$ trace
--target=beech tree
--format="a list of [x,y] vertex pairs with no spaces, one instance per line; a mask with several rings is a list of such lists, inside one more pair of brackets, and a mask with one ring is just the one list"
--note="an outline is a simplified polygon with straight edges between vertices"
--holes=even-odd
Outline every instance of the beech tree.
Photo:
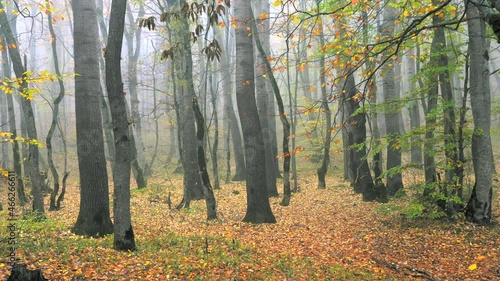
[[98,38],[98,31],[96,5],[94,1],[73,1],[72,6],[74,18],[74,51],[75,73],[79,74],[75,78],[75,103],[78,163],[80,175],[80,211],[76,222],[72,230],[76,234],[100,237],[113,232],[113,225],[110,218],[108,178],[104,153],[103,127],[101,118],[100,81]]
[[257,109],[255,92],[254,59],[251,23],[253,16],[251,13],[251,1],[238,0],[234,3],[236,29],[236,66],[236,95],[245,148],[246,172],[247,208],[243,222],[262,223],[272,223],[276,222],[270,206],[267,192],[265,152],[263,135],[260,121]]

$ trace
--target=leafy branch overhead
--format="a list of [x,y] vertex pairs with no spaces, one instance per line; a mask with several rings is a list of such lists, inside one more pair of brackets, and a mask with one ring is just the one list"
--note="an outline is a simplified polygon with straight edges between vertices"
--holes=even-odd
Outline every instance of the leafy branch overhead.
[[[179,11],[167,12],[162,12],[160,15],[160,22],[164,22],[168,24],[175,20],[180,20],[182,17],[187,18],[193,22],[197,22],[201,14],[206,14],[208,19],[208,28],[217,25],[219,22],[219,18],[225,15],[229,7],[230,9],[230,0],[225,0],[223,1],[218,1],[222,4],[193,3],[189,4],[185,2],[183,6]],[[216,57],[219,62],[223,50],[215,38],[201,51],[205,53],[210,61],[213,61]],[[141,28],[147,28],[151,31],[156,29],[156,19],[153,15],[149,17],[140,19],[138,26]],[[190,30],[190,38],[194,44],[206,29],[201,24],[197,24],[192,32]],[[169,57],[173,58],[175,51],[178,47],[178,44],[162,52],[161,57],[162,60],[168,59]]]

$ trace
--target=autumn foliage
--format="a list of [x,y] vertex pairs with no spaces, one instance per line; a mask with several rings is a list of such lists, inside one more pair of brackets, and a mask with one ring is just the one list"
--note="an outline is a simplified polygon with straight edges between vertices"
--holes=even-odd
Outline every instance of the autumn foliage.
[[[138,248],[137,252],[117,252],[112,249],[113,239],[111,235],[101,239],[92,239],[74,235],[70,231],[78,212],[78,187],[70,186],[63,210],[50,212],[46,221],[38,222],[28,216],[19,222],[21,229],[17,257],[31,268],[41,268],[46,279],[55,280],[494,280],[500,277],[500,239],[498,226],[480,227],[465,222],[431,221],[427,219],[408,219],[393,210],[407,204],[408,198],[396,199],[387,204],[362,202],[361,196],[353,193],[351,188],[337,176],[327,178],[329,189],[317,191],[314,178],[303,176],[299,181],[302,192],[295,193],[290,207],[279,206],[279,198],[271,198],[271,205],[278,221],[274,224],[253,225],[240,222],[245,212],[245,188],[243,183],[230,183],[215,191],[219,209],[219,221],[207,223],[204,202],[194,202],[191,209],[178,211],[168,208],[167,200],[169,191],[173,201],[181,200],[182,193],[180,181],[157,178],[147,189],[132,191],[132,216]],[[6,242],[1,242],[0,279],[4,280],[8,273]],[[6,237],[7,217],[5,210],[0,213],[0,237]],[[500,207],[496,198],[494,209]]]

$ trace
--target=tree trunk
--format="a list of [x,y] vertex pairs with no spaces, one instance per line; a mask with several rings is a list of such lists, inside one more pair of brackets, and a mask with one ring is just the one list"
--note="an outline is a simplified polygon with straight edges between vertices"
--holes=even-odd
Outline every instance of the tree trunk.
[[[384,102],[388,104],[394,104],[394,108],[388,108],[385,114],[386,132],[389,143],[387,149],[387,169],[388,173],[387,178],[387,186],[388,194],[392,196],[396,194],[403,186],[402,175],[400,171],[391,171],[391,169],[398,169],[401,165],[401,144],[399,143],[400,133],[400,112],[398,105],[399,95],[395,73],[395,67],[391,64],[396,63],[393,58],[386,56],[390,56],[393,54],[384,54],[387,60],[386,64],[382,67],[383,79]],[[397,16],[397,12],[395,8],[386,5],[384,8],[383,17],[384,19],[381,28],[381,34],[383,38],[390,38],[394,35],[395,25],[395,20]]]
[[[409,110],[410,116],[410,129],[412,130],[410,155],[411,157],[410,161],[414,165],[418,167],[422,167],[422,143],[421,136],[413,131],[420,127],[420,108],[418,100],[415,100],[411,102]],[[408,72],[407,74],[410,79],[409,96],[414,97],[417,95],[416,89],[416,82],[413,80],[416,74],[415,49],[411,48],[407,56],[408,68]]]
[[[17,176],[17,193],[19,197],[19,201],[21,205],[24,205],[27,201],[24,184],[23,176],[22,161],[19,143],[18,141],[13,141],[12,145],[14,170]],[[13,99],[13,96],[9,94],[6,97],[8,110],[9,126],[9,130],[11,134],[11,140],[15,140],[17,136],[16,118]],[[2,57],[3,75],[4,79],[11,79],[11,68],[9,58],[7,52],[2,52]],[[7,45],[3,39],[0,43],[4,50],[7,48]]]
[[[264,65],[265,73],[268,75],[271,82],[272,89],[277,102],[281,121],[283,126],[283,138],[282,142],[284,159],[284,164],[283,169],[284,173],[283,178],[283,198],[280,205],[284,206],[288,206],[290,202],[291,198],[290,175],[290,162],[291,154],[289,149],[290,129],[290,124],[285,114],[284,106],[277,81],[276,80],[269,61],[266,59],[267,55],[264,49],[258,36],[255,36],[255,44],[258,51],[261,59]],[[256,24],[252,20],[252,29],[254,34],[258,33],[257,32]]]
[[[5,132],[9,131],[8,128],[9,124],[8,111],[8,107],[6,98],[6,94],[2,93],[0,93],[0,132]],[[0,146],[0,150],[2,155],[0,159],[0,168],[3,168],[4,170],[8,170],[10,165],[10,159],[9,146],[8,142],[1,142]]]
[[[211,96],[212,112],[214,128],[214,139],[212,147],[212,151],[211,155],[212,161],[212,172],[214,179],[214,189],[220,189],[219,168],[218,159],[219,159],[218,155],[219,141],[219,121],[217,103],[217,88],[214,84],[214,79],[215,73],[211,73],[209,81],[209,84]],[[203,182],[203,177],[202,180]]]
[[[274,119],[274,115],[270,117],[269,115],[270,109],[268,108],[269,98],[268,99],[269,93],[267,85],[267,80],[269,80],[265,74],[267,71],[265,65],[267,58],[259,55],[259,50],[255,49],[255,57],[257,58],[255,61],[255,87],[257,108],[264,138],[264,143],[266,159],[266,177],[268,196],[271,197],[275,197],[279,196],[276,183],[276,164],[277,154],[273,154],[273,143],[275,142],[276,132],[270,130],[269,119]],[[253,37],[255,41],[259,40],[263,42],[269,41],[269,24],[267,20],[260,20],[257,26],[260,26],[261,30],[256,30]],[[265,3],[256,3],[260,1],[255,1],[256,11],[258,15],[264,12],[261,5]],[[264,48],[263,43],[260,47]]]
[[[141,48],[141,28],[135,28],[134,32],[130,31],[125,33],[125,37],[127,42],[128,56],[127,68],[128,82],[128,87],[130,95],[130,119],[133,123],[131,135],[133,138],[133,145],[130,146],[131,152],[132,167],[138,188],[145,188],[147,185],[147,180],[146,176],[148,168],[146,165],[145,154],[145,147],[142,138],[142,123],[139,108],[140,102],[138,96],[137,86],[138,82],[137,75],[137,70],[138,60]],[[135,22],[130,8],[127,4],[129,23],[132,26],[137,26],[137,22]],[[143,5],[140,5],[138,19],[142,18],[145,12]],[[134,50],[134,40],[136,45]]]
[[378,200],[382,202],[387,202],[384,187],[377,189],[372,178],[370,170],[368,165],[365,145],[366,139],[366,120],[364,112],[356,112],[360,107],[359,103],[362,101],[362,97],[359,96],[355,84],[354,74],[348,71],[344,91],[344,100],[343,104],[347,117],[345,128],[347,132],[348,144],[350,151],[350,161],[349,166],[352,177],[352,182],[354,185],[354,189],[362,193],[364,201],[371,201]]
[[94,1],[74,1],[72,6],[74,18],[74,44],[75,74],[75,96],[77,147],[78,162],[80,173],[80,211],[76,222],[72,230],[76,234],[100,237],[113,232],[113,225],[110,218],[108,179],[104,154],[103,136],[100,101],[100,94],[99,63],[98,58],[99,52],[98,48],[96,7]]
[[[317,170],[318,181],[317,188],[320,189],[326,189],[326,181],[325,179],[328,168],[330,161],[330,152],[332,128],[332,114],[329,105],[329,97],[326,90],[326,79],[325,75],[327,70],[325,64],[325,54],[322,54],[320,58],[320,81],[322,86],[321,89],[322,96],[321,109],[325,116],[326,124],[326,130],[325,132],[326,136],[323,142],[323,156],[322,165]],[[322,25],[319,25],[320,35],[319,34],[320,41],[320,45],[322,48],[325,44],[325,42]]]
[[123,42],[123,38],[127,0],[113,0],[112,2],[110,19],[109,24],[109,34],[107,48],[105,55],[106,75],[106,84],[110,105],[115,143],[115,172],[113,173],[114,191],[114,249],[121,251],[134,251],[136,247],[133,229],[131,222],[130,203],[130,176],[131,172],[130,137],[130,131],[127,113],[127,102],[124,94],[121,73],[121,51]]
[[57,196],[59,192],[60,185],[59,174],[57,170],[56,166],[53,160],[52,137],[58,125],[59,111],[59,105],[63,98],[65,93],[65,89],[61,72],[59,68],[59,58],[57,52],[57,44],[55,32],[53,27],[51,7],[49,1],[45,0],[45,4],[47,9],[47,21],[49,29],[52,39],[51,44],[54,67],[55,72],[58,77],[59,95],[54,99],[52,109],[52,121],[46,138],[47,152],[47,159],[49,166],[53,179],[53,185],[54,187],[50,197],[49,211],[57,210],[56,201]]
[[474,3],[468,2],[466,7],[467,21],[469,36],[470,72],[470,87],[471,105],[474,124],[474,130],[472,138],[472,155],[475,177],[475,184],[470,198],[467,205],[466,214],[467,219],[479,224],[487,224],[491,223],[492,209],[492,154],[490,134],[491,113],[491,97],[489,85],[488,55],[485,40],[486,34],[485,25]]
[[204,119],[198,104],[197,98],[193,96],[192,101],[192,106],[194,113],[197,126],[197,152],[198,164],[202,181],[204,194],[207,210],[207,220],[213,220],[217,219],[216,206],[216,202],[210,180],[205,158],[205,153],[203,145],[204,144],[205,130]]
[[180,7],[184,7],[185,0],[167,0],[174,12],[179,12],[181,17],[169,23],[177,28],[172,32],[172,46],[177,45],[172,61],[175,69],[177,90],[176,89],[179,104],[180,124],[182,148],[182,158],[184,186],[184,198],[178,208],[189,207],[190,200],[199,200],[204,198],[203,187],[201,181],[199,168],[198,166],[196,132],[194,114],[192,108],[192,97],[196,96],[193,81],[193,66],[190,37],[185,35],[189,33],[189,26],[188,19],[184,14]]
[[[2,12],[0,15],[0,25],[6,42],[9,47],[8,50],[16,76],[17,78],[22,80],[20,90],[24,94],[28,93],[28,85],[25,79],[26,71],[23,65],[19,50],[20,49],[11,46],[18,46],[9,23],[6,12]],[[39,150],[38,145],[29,145],[28,169],[31,180],[33,200],[33,211],[43,215],[44,213],[44,207],[43,196],[40,188],[42,185],[39,168]],[[23,97],[21,100],[27,133],[28,138],[34,140],[38,140],[35,120],[31,101]],[[0,10],[5,11],[2,1],[0,3]]]
[[[229,23],[229,19],[226,19],[226,39],[222,38],[221,32],[216,32],[216,37],[219,42],[225,42],[225,44],[221,44],[222,49],[221,66],[222,75],[224,78],[224,85],[223,89],[224,93],[224,107],[226,123],[226,127],[224,131],[227,133],[226,138],[227,140],[231,139],[235,164],[235,172],[232,181],[241,181],[245,180],[246,169],[245,164],[244,151],[242,143],[242,139],[238,122],[233,104],[232,94],[234,89],[233,87],[231,66],[233,65],[232,59],[232,55],[233,46],[230,33],[231,24]],[[228,161],[230,160],[229,155],[230,157],[229,140],[226,144]],[[230,174],[230,163],[227,163],[227,174]],[[226,180],[226,183],[229,183],[229,175]]]
[[246,215],[243,220],[244,222],[261,223],[275,223],[276,221],[270,206],[267,191],[265,157],[264,141],[256,104],[254,88],[254,63],[252,37],[252,33],[249,24],[252,20],[251,5],[250,1],[237,0],[234,5],[235,9],[235,20],[238,26],[236,30],[236,66],[236,85],[237,101],[241,124],[243,131],[243,138],[245,145],[246,173],[247,205]]

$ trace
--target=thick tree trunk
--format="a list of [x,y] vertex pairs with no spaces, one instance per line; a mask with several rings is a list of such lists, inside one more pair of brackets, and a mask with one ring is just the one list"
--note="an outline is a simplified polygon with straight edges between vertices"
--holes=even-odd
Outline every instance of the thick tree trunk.
[[[23,80],[21,84],[20,90],[23,94],[28,92],[28,85],[25,79],[26,71],[23,65],[19,50],[20,49],[11,47],[18,45],[11,29],[6,13],[2,12],[0,15],[0,24],[6,42],[9,47],[8,50],[12,63],[16,77]],[[39,167],[39,150],[38,145],[29,145],[28,169],[31,180],[31,184],[33,200],[33,211],[43,214],[44,212],[44,206],[43,197],[41,191],[42,182],[41,181]],[[27,133],[27,137],[33,140],[38,140],[35,120],[31,100],[22,97],[21,102]],[[5,11],[3,3],[0,1],[0,10]]]
[[75,74],[75,96],[77,147],[78,162],[80,174],[80,211],[76,222],[72,230],[75,234],[99,237],[113,232],[113,225],[110,218],[108,178],[104,154],[103,135],[101,115],[99,67],[98,56],[100,51],[98,50],[96,6],[94,1],[74,1],[72,6],[74,18],[74,42]]
[[475,185],[467,205],[466,214],[467,219],[480,224],[487,224],[491,222],[492,212],[492,150],[490,134],[491,114],[491,97],[489,85],[488,55],[485,40],[486,34],[484,21],[482,19],[477,8],[474,3],[468,1],[466,9],[469,38],[470,70],[470,87],[471,105],[474,124],[474,130],[472,140],[472,155],[475,177]]
[[251,10],[251,1],[237,0],[234,5],[235,9],[235,20],[238,26],[236,30],[236,69],[236,88],[238,108],[245,146],[246,172],[247,206],[246,214],[243,220],[244,222],[261,223],[272,223],[276,222],[270,206],[267,191],[265,157],[264,141],[256,104],[254,88],[254,64],[252,34],[249,24],[253,17]]

